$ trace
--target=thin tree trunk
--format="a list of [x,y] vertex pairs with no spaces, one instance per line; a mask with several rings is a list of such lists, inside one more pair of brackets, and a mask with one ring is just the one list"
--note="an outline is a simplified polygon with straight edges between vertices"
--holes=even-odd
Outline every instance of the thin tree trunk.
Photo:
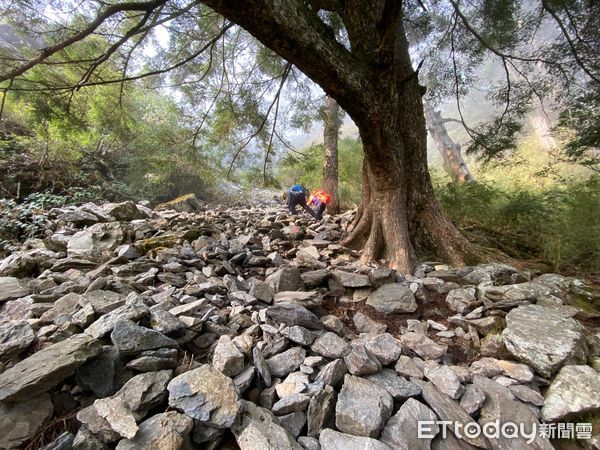
[[443,159],[443,166],[445,170],[455,183],[462,183],[476,180],[471,173],[461,154],[460,146],[453,141],[449,135],[445,126],[440,112],[435,110],[427,101],[424,101],[424,106],[427,128],[434,142],[435,146]]
[[336,101],[327,95],[325,102],[324,115],[324,145],[325,149],[323,169],[323,185],[324,189],[331,197],[331,202],[327,207],[329,214],[338,214],[340,211],[340,205],[338,189],[338,141],[340,126],[340,108]]

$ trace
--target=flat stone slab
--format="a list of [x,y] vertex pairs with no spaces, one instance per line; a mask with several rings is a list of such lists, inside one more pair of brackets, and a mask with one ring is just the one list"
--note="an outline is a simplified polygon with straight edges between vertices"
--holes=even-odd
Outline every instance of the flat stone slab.
[[585,363],[587,354],[586,342],[582,326],[575,320],[566,316],[555,310],[536,305],[524,305],[510,311],[506,317],[507,326],[501,334],[507,349],[520,361],[532,367],[545,377],[552,377],[563,365]]
[[570,365],[562,368],[559,372],[546,392],[544,406],[541,410],[543,421],[562,421],[570,416],[585,414],[592,412],[596,413],[600,411],[600,373],[589,366],[585,365]]
[[73,373],[87,361],[99,355],[103,348],[99,341],[83,333],[73,336],[39,351],[10,368],[0,375],[0,400],[14,401],[27,399],[51,389]]

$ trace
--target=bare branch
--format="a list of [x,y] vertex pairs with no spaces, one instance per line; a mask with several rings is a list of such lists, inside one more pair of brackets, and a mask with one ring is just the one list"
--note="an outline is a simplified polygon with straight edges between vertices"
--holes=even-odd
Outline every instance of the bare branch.
[[278,100],[281,93],[283,87],[292,67],[291,63],[287,63],[285,67],[281,77],[281,81],[278,89],[273,100],[269,106],[263,120],[255,132],[246,139],[241,147],[238,148],[231,162],[227,173],[227,177],[229,177],[233,168],[235,162],[239,156],[242,150],[246,148],[251,141],[262,131],[264,127],[267,122],[268,118],[273,107]]

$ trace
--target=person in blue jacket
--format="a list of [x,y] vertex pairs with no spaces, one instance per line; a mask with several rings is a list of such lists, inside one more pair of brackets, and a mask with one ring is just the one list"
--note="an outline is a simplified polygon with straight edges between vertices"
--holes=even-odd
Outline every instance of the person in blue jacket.
[[302,184],[295,184],[291,186],[287,193],[287,205],[291,215],[297,215],[297,206],[299,206],[312,216],[314,217],[315,213],[307,205],[307,199],[306,199],[308,191]]

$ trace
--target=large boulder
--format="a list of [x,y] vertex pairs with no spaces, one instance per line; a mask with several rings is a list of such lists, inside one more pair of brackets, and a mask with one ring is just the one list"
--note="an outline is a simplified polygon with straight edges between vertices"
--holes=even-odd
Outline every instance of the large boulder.
[[519,360],[533,367],[543,376],[550,377],[556,373],[563,365],[585,363],[587,355],[586,341],[581,324],[577,321],[568,317],[556,310],[536,305],[524,305],[510,311],[506,317],[507,326],[502,334],[507,349]]
[[232,426],[241,408],[240,395],[232,380],[207,364],[198,368],[184,373],[174,378],[168,385],[169,397],[169,406],[182,411],[189,416],[207,425],[218,428],[228,428]]
[[86,229],[74,234],[68,242],[67,247],[67,254],[71,257],[96,257],[113,251],[120,245],[123,240],[124,235],[120,224],[115,222],[101,223],[93,225]]
[[382,285],[368,296],[366,304],[374,308],[379,312],[387,314],[404,313],[411,313],[416,311],[418,307],[415,298],[410,289],[400,284],[392,283]]
[[89,360],[97,356],[103,350],[100,342],[85,334],[77,334],[63,341],[59,342],[37,352],[0,374],[0,400],[18,401],[26,399],[49,390],[72,374],[81,366]]
[[193,193],[189,193],[181,196],[165,203],[158,204],[155,208],[157,211],[164,210],[174,210],[180,212],[187,212],[189,213],[202,211],[202,206],[201,204]]
[[[402,450],[429,450],[432,438],[418,437],[419,427],[418,425],[420,421],[428,421],[432,422],[437,420],[435,413],[422,403],[410,397],[400,408],[398,412],[392,417],[388,421],[381,434],[381,440],[395,449]],[[431,435],[435,435],[440,430],[437,425],[431,424],[430,429]]]
[[392,397],[387,390],[368,380],[350,375],[345,375],[344,384],[340,392],[336,406],[336,427],[341,431],[353,435],[377,438],[392,412],[394,402]]
[[[502,425],[509,422],[526,427],[528,433],[539,429],[539,422],[533,411],[525,404],[516,400],[508,388],[485,377],[476,376],[472,382],[475,387],[485,394],[486,399],[480,411],[479,424],[482,428],[488,424],[499,420]],[[527,450],[531,449],[550,450],[555,449],[546,437],[536,436],[532,443],[524,436],[505,436],[501,432],[497,437],[488,436],[492,449],[504,449]]]
[[569,365],[563,367],[558,373],[547,391],[545,397],[545,403],[541,413],[544,421],[563,421],[568,418],[587,414],[600,412],[600,373],[589,366],[585,365]]

